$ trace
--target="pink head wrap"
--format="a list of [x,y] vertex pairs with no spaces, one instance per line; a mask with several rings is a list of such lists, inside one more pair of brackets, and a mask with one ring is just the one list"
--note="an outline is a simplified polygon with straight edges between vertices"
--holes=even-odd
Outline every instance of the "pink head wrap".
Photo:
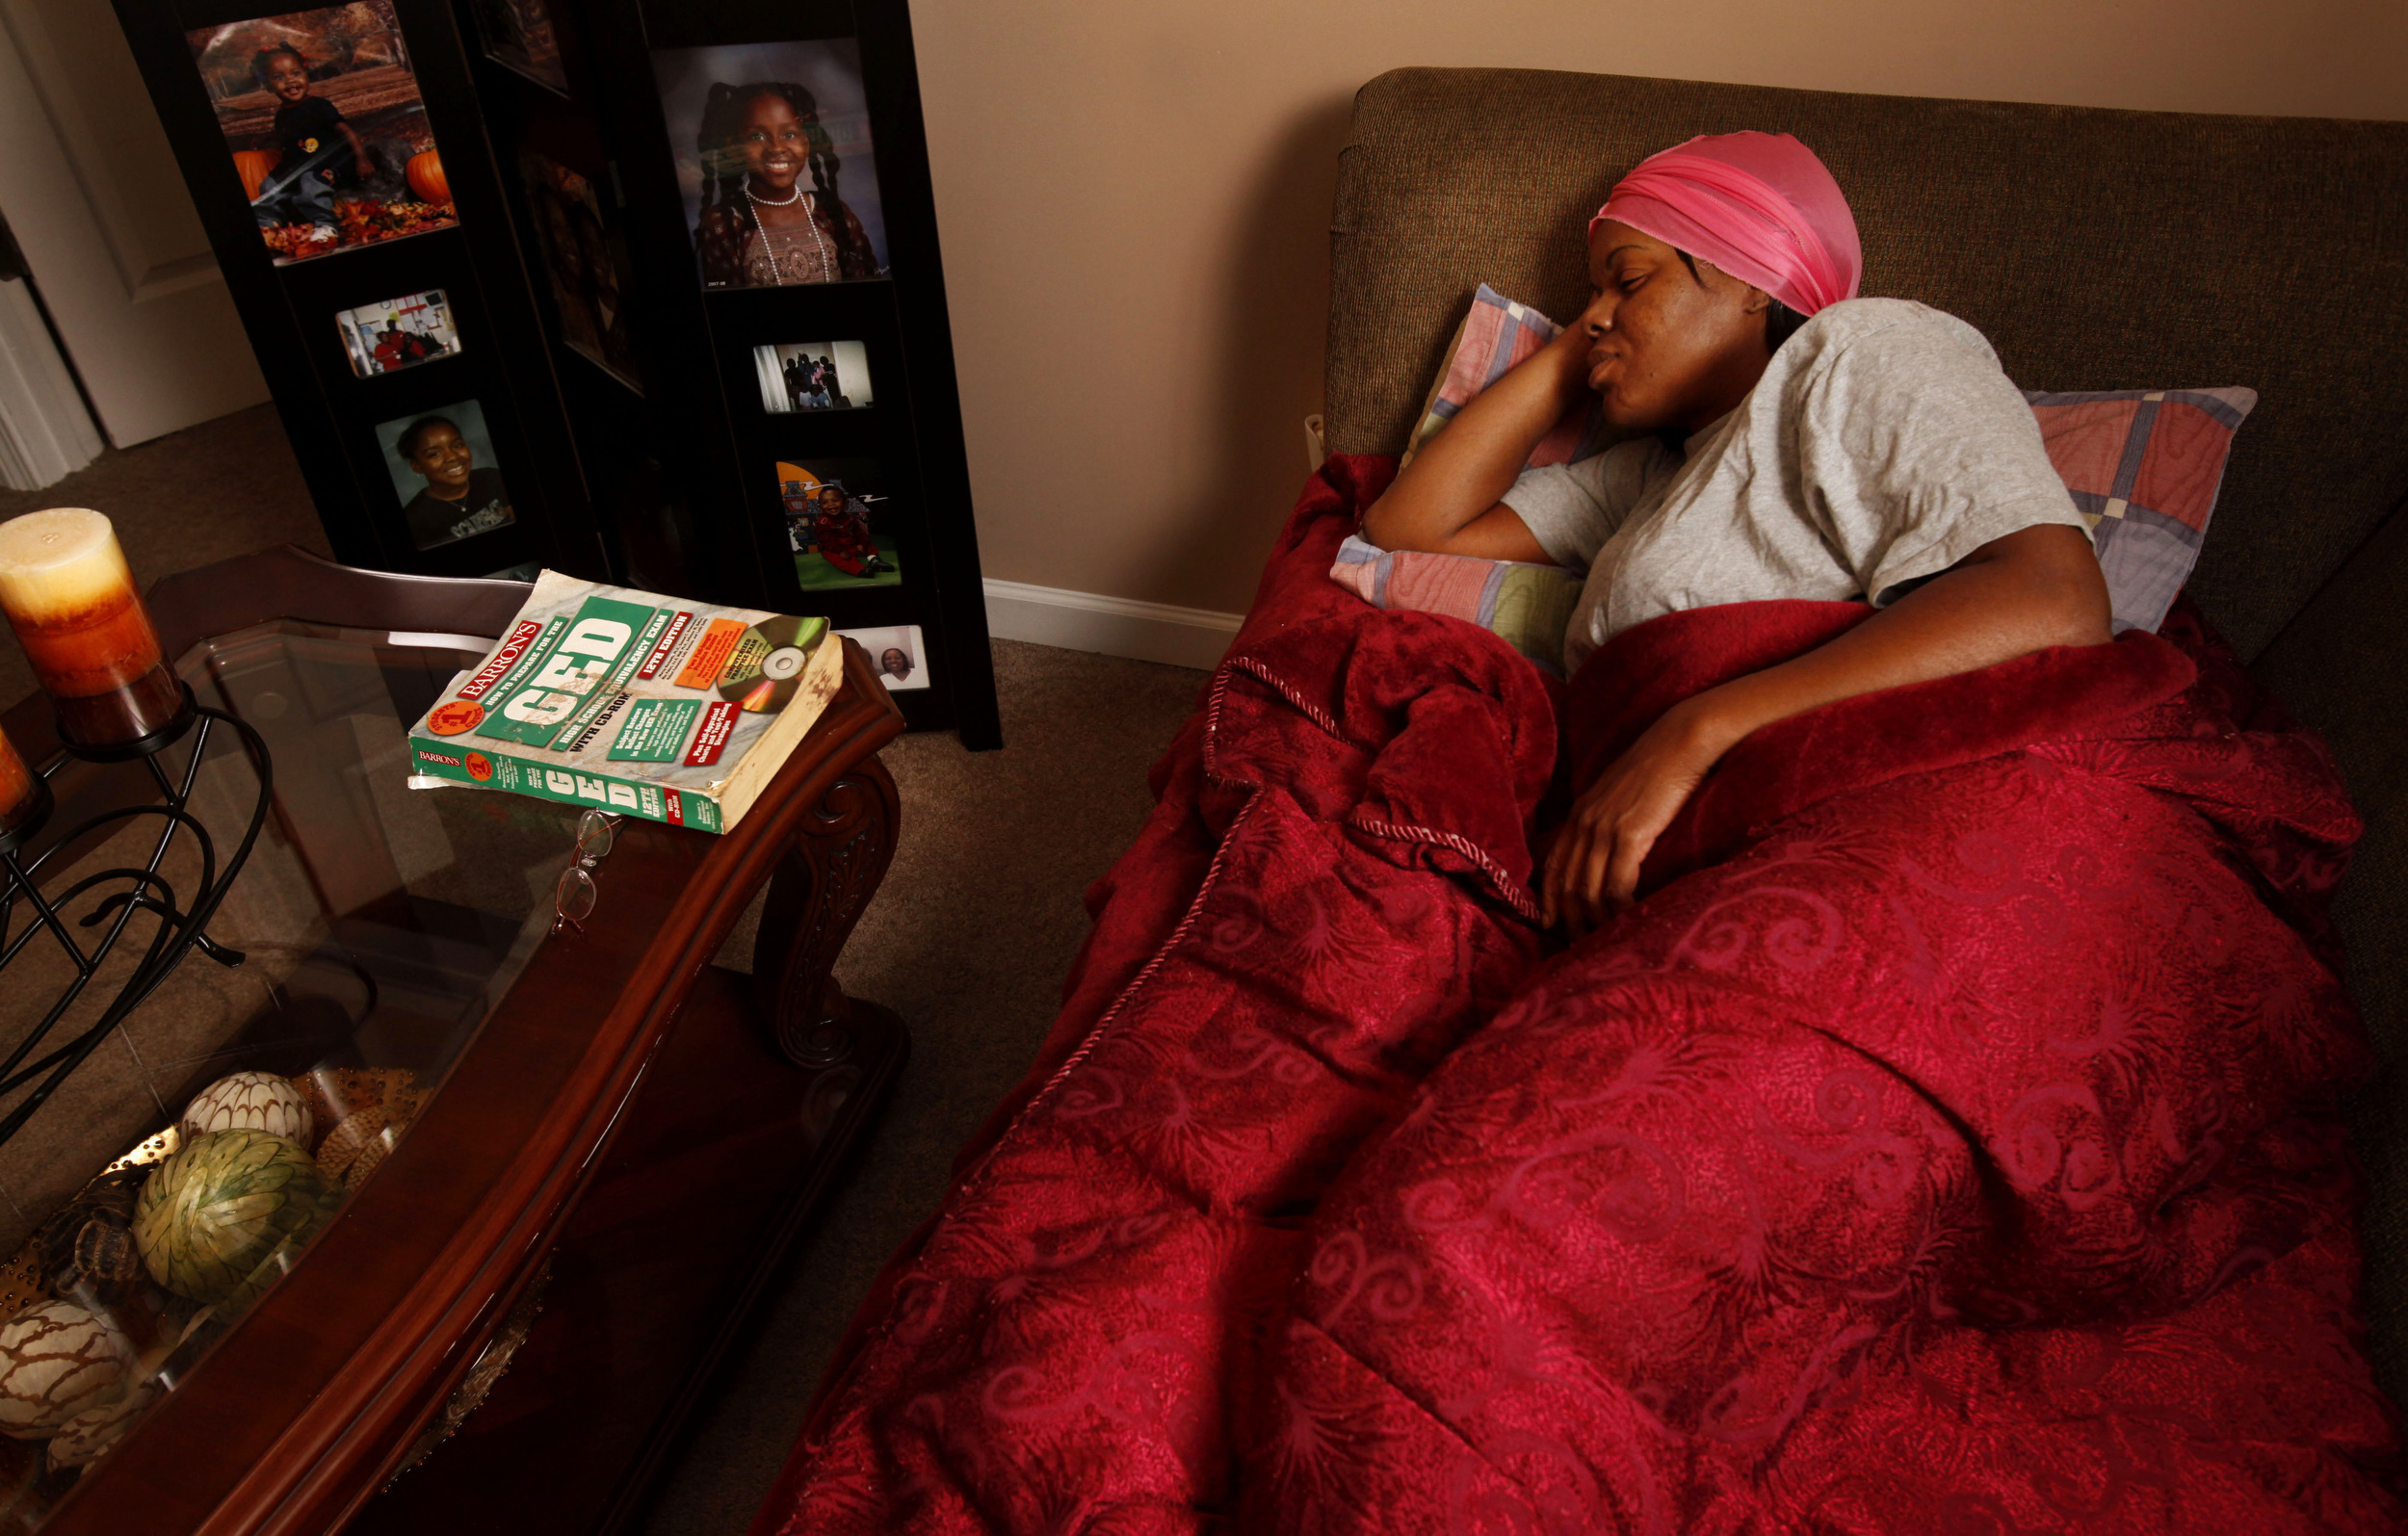
[[1588,228],[1592,238],[1599,223],[1610,219],[1676,247],[1764,291],[1804,317],[1858,294],[1863,260],[1857,229],[1840,187],[1818,157],[1792,135],[1746,132],[1698,137],[1644,160],[1617,184]]

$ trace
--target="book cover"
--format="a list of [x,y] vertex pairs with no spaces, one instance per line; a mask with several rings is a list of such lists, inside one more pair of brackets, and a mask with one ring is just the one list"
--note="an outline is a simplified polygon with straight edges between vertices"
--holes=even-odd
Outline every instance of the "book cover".
[[596,584],[545,570],[511,626],[478,667],[460,673],[409,732],[412,788],[466,784],[579,804],[714,833],[733,827],[842,685],[842,642],[824,620],[710,605]]

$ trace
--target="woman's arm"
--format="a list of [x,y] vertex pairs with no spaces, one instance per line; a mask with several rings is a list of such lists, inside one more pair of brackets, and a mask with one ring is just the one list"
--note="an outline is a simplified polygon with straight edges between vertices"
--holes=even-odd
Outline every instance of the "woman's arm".
[[1382,549],[1419,551],[1543,563],[1553,560],[1515,512],[1500,502],[1532,451],[1584,387],[1589,337],[1574,325],[1475,398],[1428,443],[1363,516],[1363,536]]
[[1584,792],[1549,853],[1543,879],[1544,920],[1584,933],[1632,902],[1645,854],[1715,762],[1761,726],[1851,696],[1977,669],[2049,647],[2105,643],[2110,639],[2110,607],[2104,579],[2089,542],[2069,525],[2034,525],[1996,539],[1828,643],[1793,660],[1707,690],[1669,711]]

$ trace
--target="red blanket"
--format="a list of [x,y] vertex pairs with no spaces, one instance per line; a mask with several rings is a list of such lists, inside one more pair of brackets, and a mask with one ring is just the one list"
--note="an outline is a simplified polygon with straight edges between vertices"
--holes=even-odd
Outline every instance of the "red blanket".
[[[1371,612],[1321,577],[1379,465],[1340,460],[1306,496],[1204,711],[1157,770],[1163,804],[1139,843],[1097,890],[1098,925],[1036,1070],[971,1150],[946,1208],[880,1283],[755,1531],[2217,1531],[2397,1528],[2395,1422],[2358,1353],[2350,1177],[2336,1105],[2367,1064],[2319,913],[2358,825],[2318,745],[2280,718],[2194,624],[1842,703],[1758,733],[1729,757],[1661,844],[1635,912],[1546,964],[1528,922],[1531,825],[1556,756],[1554,716],[1536,674],[1499,641],[1448,619]],[[1676,698],[1816,645],[1866,615],[1857,605],[1758,604],[1675,614],[1628,633],[1594,658],[1563,700],[1565,762],[1591,773]]]

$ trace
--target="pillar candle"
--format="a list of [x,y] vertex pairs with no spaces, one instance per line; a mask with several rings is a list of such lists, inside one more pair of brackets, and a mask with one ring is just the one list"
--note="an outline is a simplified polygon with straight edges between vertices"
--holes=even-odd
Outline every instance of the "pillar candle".
[[87,508],[53,508],[0,523],[0,605],[58,714],[62,737],[72,746],[106,748],[131,743],[175,723],[184,715],[184,692],[163,659],[160,642],[107,517]]

